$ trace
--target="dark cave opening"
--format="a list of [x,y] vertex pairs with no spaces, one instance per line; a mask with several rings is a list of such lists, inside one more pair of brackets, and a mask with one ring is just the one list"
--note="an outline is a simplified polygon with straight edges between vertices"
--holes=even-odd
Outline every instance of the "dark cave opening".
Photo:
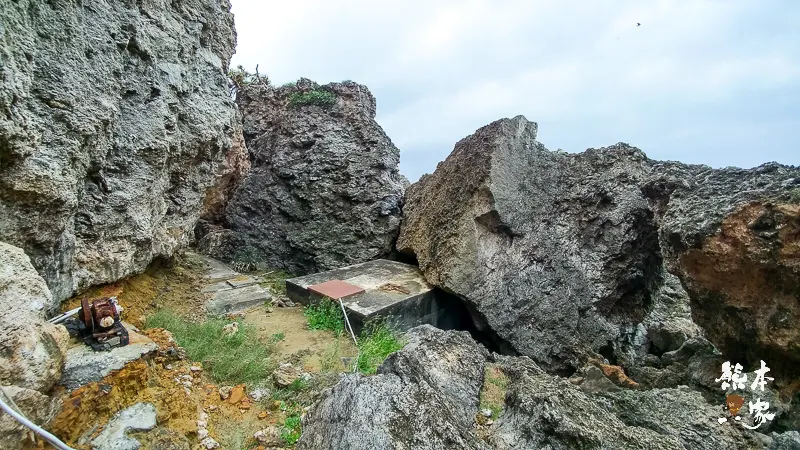
[[514,349],[512,345],[498,335],[488,324],[485,318],[472,304],[453,294],[436,287],[433,291],[433,301],[434,319],[432,325],[444,330],[454,330],[467,331],[475,341],[481,344],[492,352],[509,356],[518,356],[518,352]]

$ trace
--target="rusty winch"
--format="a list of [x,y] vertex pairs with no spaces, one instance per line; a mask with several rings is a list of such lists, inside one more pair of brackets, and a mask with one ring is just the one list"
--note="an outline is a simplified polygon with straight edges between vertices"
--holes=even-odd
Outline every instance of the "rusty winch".
[[81,300],[81,306],[48,321],[55,324],[62,323],[72,335],[83,339],[85,343],[97,351],[108,350],[112,348],[127,345],[129,341],[129,333],[122,324],[120,318],[122,307],[118,305],[116,297],[105,297],[90,301],[86,299]]

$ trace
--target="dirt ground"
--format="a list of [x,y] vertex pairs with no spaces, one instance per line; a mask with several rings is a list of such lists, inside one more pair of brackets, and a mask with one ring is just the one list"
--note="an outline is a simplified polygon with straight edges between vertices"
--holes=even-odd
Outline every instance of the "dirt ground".
[[[288,308],[260,306],[246,312],[241,320],[256,327],[259,342],[278,342],[271,357],[276,364],[287,362],[300,366],[313,376],[310,389],[284,402],[285,392],[275,392],[257,401],[246,396],[235,404],[221,398],[219,386],[212,382],[200,363],[183,358],[170,333],[161,329],[149,329],[141,332],[159,344],[159,350],[112,373],[99,382],[89,384],[71,392],[62,389],[56,393],[63,403],[63,409],[49,425],[50,430],[75,448],[88,450],[90,442],[116,412],[140,402],[152,402],[158,410],[158,427],[152,431],[128,434],[139,440],[145,448],[199,449],[198,422],[206,413],[208,433],[226,449],[258,448],[258,443],[251,437],[259,430],[271,425],[281,427],[288,414],[297,414],[298,409],[309,406],[317,392],[337,379],[340,372],[348,371],[356,350],[347,335],[336,336],[331,332],[309,330],[301,306]],[[169,265],[156,265],[145,273],[111,284],[94,288],[64,303],[63,311],[79,306],[81,299],[116,295],[124,308],[123,319],[140,328],[144,327],[147,316],[162,308],[168,308],[190,321],[202,321],[205,316],[202,307],[208,295],[200,292],[207,282],[204,278],[207,269],[202,259],[190,254]]]

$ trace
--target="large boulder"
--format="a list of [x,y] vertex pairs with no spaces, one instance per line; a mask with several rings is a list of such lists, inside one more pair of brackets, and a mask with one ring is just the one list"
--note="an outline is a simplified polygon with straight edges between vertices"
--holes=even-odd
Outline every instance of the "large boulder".
[[651,200],[657,215],[661,246],[667,268],[679,277],[689,294],[693,319],[728,359],[743,364],[748,372],[759,368],[761,359],[767,362],[776,378],[788,383],[787,377],[796,379],[800,366],[800,269],[800,169],[772,163],[749,170],[730,168],[715,170],[707,167],[670,163],[654,163],[653,178],[642,190]]
[[407,347],[389,356],[375,376],[365,377],[358,374],[344,375],[337,385],[323,393],[323,397],[303,419],[303,433],[298,443],[297,449],[432,449],[452,448],[467,449],[487,449],[486,444],[477,439],[473,429],[473,419],[478,410],[479,395],[483,380],[487,351],[472,340],[466,332],[444,332],[427,325],[409,330]]
[[[457,143],[451,155],[430,175],[424,176],[407,190],[398,250],[415,255],[428,282],[460,296],[475,308],[477,324],[489,327],[518,351],[550,370],[579,368],[587,359],[602,357],[637,371],[653,383],[697,381],[707,385],[711,366],[724,358],[743,364],[746,371],[758,368],[761,359],[772,362],[785,387],[791,386],[800,366],[800,335],[795,325],[800,315],[800,169],[773,163],[749,170],[650,161],[641,151],[624,144],[572,154],[549,151],[536,141],[537,125],[520,116],[496,121]],[[651,366],[668,372],[640,370],[649,360]],[[696,377],[689,372],[696,369],[703,373]]]
[[659,285],[662,271],[657,226],[646,198],[640,193],[638,185],[647,179],[649,166],[644,153],[624,145],[577,154],[549,151],[536,141],[537,125],[520,116],[496,121],[457,143],[451,155],[430,175],[426,175],[408,189],[397,250],[415,255],[428,281],[469,301],[488,326],[520,352],[551,368],[558,369],[580,366],[587,356],[606,351],[622,335],[622,325],[641,323],[652,306],[648,288]]
[[[389,357],[374,376],[346,375],[313,406],[303,420],[303,433],[297,449],[371,448],[420,449],[458,448],[469,449],[569,449],[576,448],[675,449],[762,448],[770,442],[769,438],[734,424],[720,425],[716,419],[724,415],[721,405],[709,404],[700,394],[685,387],[644,391],[617,388],[607,391],[588,392],[581,386],[544,371],[529,358],[490,355],[465,332],[445,331],[423,326],[409,330],[409,345]],[[479,397],[485,381],[484,370],[489,359],[508,377],[501,415],[479,435],[476,430]]]
[[243,114],[244,136],[253,163],[250,172],[233,194],[227,206],[224,222],[225,230],[216,230],[200,242],[200,248],[214,256],[228,260],[256,261],[272,267],[282,267],[295,273],[309,273],[361,262],[388,254],[399,230],[401,207],[405,184],[398,172],[399,152],[375,120],[376,100],[366,87],[352,82],[332,83],[322,87],[304,78],[296,83],[276,88],[257,81],[243,87],[236,98]]
[[64,356],[69,338],[67,331],[63,326],[50,324],[45,321],[45,308],[51,301],[51,295],[42,277],[37,274],[29,259],[22,250],[0,241],[0,324],[0,385],[15,385],[45,393],[49,392],[59,380],[64,366]]
[[[60,378],[64,365],[64,355],[70,338],[64,326],[48,324],[45,320],[45,308],[51,301],[51,295],[42,277],[37,274],[28,257],[18,248],[0,241],[0,331],[0,387],[30,420],[40,424],[50,418],[53,405],[48,395]],[[5,413],[0,413],[0,438],[9,446],[4,448],[20,448],[27,430]]]
[[213,185],[232,146],[237,111],[228,91],[226,72],[236,39],[228,0],[189,0],[134,2],[97,1],[83,2],[28,0],[0,0],[0,57],[3,82],[0,86],[0,197],[0,235],[3,240],[24,249],[49,286],[55,303],[90,285],[109,282],[143,270],[155,257],[171,255],[175,249],[189,243],[208,188]]

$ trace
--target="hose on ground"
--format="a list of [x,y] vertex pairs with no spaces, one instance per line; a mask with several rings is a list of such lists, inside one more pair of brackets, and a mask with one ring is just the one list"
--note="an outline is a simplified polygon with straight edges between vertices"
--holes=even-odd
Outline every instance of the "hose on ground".
[[56,437],[40,427],[28,419],[9,405],[2,397],[6,397],[14,405],[13,399],[8,395],[3,387],[0,387],[0,391],[3,395],[0,399],[0,409],[1,409],[13,418],[43,438],[55,447],[61,450],[75,450],[68,446]]

